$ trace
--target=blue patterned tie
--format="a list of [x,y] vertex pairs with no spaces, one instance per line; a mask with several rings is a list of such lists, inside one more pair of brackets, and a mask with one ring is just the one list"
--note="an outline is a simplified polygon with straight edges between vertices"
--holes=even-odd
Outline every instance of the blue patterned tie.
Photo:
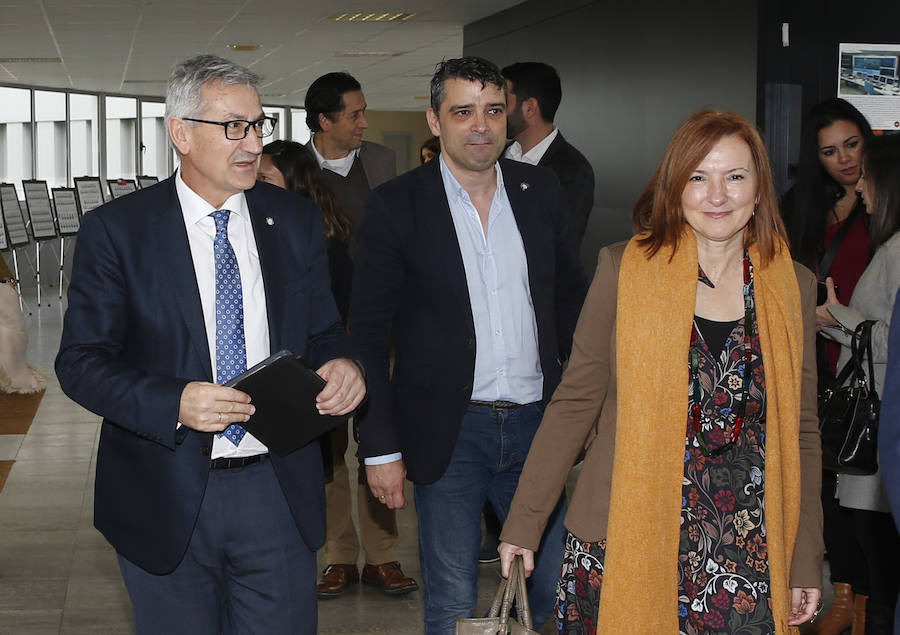
[[[215,220],[216,232],[214,240],[216,316],[216,374],[218,383],[223,384],[246,369],[246,353],[240,272],[235,254],[228,239],[227,228],[230,210],[218,210],[209,215]],[[223,435],[237,447],[246,432],[244,428],[236,424],[232,424],[217,436]]]

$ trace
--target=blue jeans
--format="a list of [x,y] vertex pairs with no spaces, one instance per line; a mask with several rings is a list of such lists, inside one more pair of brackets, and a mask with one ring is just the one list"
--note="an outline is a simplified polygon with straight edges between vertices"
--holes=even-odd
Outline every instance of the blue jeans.
[[[501,521],[505,521],[530,446],[543,414],[542,404],[531,404],[514,410],[493,410],[489,407],[469,405],[463,420],[450,464],[441,478],[432,484],[415,484],[415,499],[418,518],[420,559],[424,588],[426,635],[454,635],[456,617],[471,617],[477,602],[477,571],[481,534],[481,513],[486,498],[490,500]],[[530,580],[529,596],[535,627],[539,628],[552,615],[563,554],[565,531],[563,524],[566,504],[563,496],[550,518],[536,558],[536,568]]]

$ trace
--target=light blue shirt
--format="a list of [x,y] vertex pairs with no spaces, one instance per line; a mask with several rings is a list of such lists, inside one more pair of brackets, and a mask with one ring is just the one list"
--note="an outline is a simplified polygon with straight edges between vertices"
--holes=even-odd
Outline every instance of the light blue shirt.
[[476,354],[472,399],[484,401],[502,400],[525,404],[541,400],[543,393],[543,377],[540,363],[537,328],[528,278],[528,265],[523,243],[505,188],[499,163],[495,166],[497,183],[488,218],[486,236],[479,215],[468,194],[440,156],[440,169],[464,266],[475,330]]
[[[543,377],[539,355],[537,327],[528,278],[528,265],[523,243],[504,185],[500,165],[496,165],[497,186],[488,217],[488,231],[485,237],[480,217],[467,192],[452,174],[441,156],[439,160],[442,178],[464,266],[475,330],[476,354],[472,399],[482,401],[508,401],[524,404],[540,401],[543,396]],[[365,458],[365,465],[376,465],[401,460],[401,452],[387,455]]]

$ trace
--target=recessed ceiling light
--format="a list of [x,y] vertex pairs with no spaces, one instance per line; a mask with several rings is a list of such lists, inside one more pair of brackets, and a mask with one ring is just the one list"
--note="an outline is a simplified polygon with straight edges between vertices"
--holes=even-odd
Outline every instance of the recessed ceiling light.
[[332,21],[359,22],[378,22],[405,21],[410,19],[416,15],[415,13],[387,12],[374,12],[370,13],[362,12],[346,12],[344,13],[337,13],[329,15],[324,19]]
[[258,44],[228,44],[227,47],[233,51],[240,52],[250,52],[259,50],[262,46]]
[[8,57],[4,58],[0,58],[0,63],[60,63],[63,61],[58,57]]

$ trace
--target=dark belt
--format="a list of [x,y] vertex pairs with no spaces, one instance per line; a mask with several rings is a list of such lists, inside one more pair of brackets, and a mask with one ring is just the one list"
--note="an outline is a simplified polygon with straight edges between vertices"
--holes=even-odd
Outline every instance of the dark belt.
[[492,401],[494,402],[484,401],[472,400],[468,403],[472,405],[488,407],[494,410],[507,410],[516,409],[521,407],[525,404],[520,404],[508,401]]
[[223,457],[210,460],[210,470],[241,468],[248,466],[262,461],[268,459],[268,454],[258,454],[253,456],[241,457]]

